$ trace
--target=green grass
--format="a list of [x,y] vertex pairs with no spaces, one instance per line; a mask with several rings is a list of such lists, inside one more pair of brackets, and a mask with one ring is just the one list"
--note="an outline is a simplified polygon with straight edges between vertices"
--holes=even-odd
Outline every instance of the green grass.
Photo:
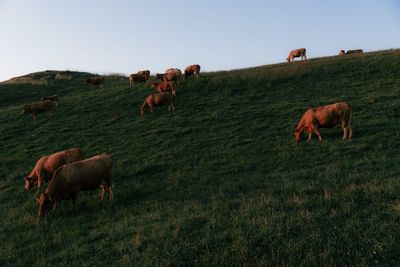
[[[178,85],[174,112],[169,113],[166,107],[156,108],[154,112],[139,116],[140,105],[150,89],[140,85],[129,87],[127,79],[109,76],[103,89],[89,88],[84,85],[85,74],[74,73],[71,80],[49,80],[48,85],[0,85],[0,266],[261,266],[292,265],[314,266],[337,265],[400,265],[400,176],[400,119],[400,50],[389,50],[352,56],[321,58],[290,64],[281,64],[224,72],[206,73],[198,80],[187,80]],[[40,156],[72,147],[81,147],[87,157],[107,151],[114,157],[115,199],[111,202],[100,202],[98,192],[81,192],[75,212],[67,201],[41,219],[37,217],[36,188],[30,191],[24,189],[23,175],[31,170]],[[293,130],[305,109],[340,101],[348,101],[353,109],[353,141],[341,141],[341,128],[322,129],[323,143],[316,140],[295,145]],[[35,124],[29,116],[20,115],[22,105],[39,99],[46,94],[59,94],[60,102],[51,118],[39,114]]]

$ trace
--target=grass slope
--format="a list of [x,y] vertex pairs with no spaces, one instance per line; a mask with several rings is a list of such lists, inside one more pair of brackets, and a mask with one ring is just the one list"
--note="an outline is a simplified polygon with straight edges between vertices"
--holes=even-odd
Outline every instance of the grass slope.
[[[167,107],[157,108],[154,113],[139,117],[139,106],[150,89],[140,85],[129,87],[127,80],[120,77],[109,77],[104,90],[84,87],[85,74],[74,72],[71,80],[50,80],[46,85],[10,84],[0,85],[0,244],[0,265],[27,266],[148,266],[186,266],[329,265],[398,265],[400,261],[400,205],[399,154],[400,132],[400,50],[391,50],[352,56],[314,59],[308,61],[205,74],[198,80],[187,80],[178,85],[175,113],[167,113]],[[37,190],[25,191],[22,176],[33,168],[36,160],[41,156],[72,147],[81,147],[87,157],[103,152],[111,153],[115,162],[115,201],[99,203],[98,192],[83,192],[79,195],[77,208],[74,213],[69,202],[65,202],[41,220],[37,216],[38,205],[33,201]],[[315,137],[308,143],[294,144],[293,130],[306,108],[345,100],[353,106],[354,140],[342,142],[340,128],[322,129],[323,143],[318,142]],[[47,94],[59,94],[61,102],[51,118],[39,114],[36,125],[28,116],[19,115],[22,104],[36,100]]]

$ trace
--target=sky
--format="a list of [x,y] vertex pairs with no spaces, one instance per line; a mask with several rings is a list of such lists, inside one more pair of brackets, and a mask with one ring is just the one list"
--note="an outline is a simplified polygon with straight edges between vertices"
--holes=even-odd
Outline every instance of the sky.
[[400,0],[295,0],[139,0],[0,0],[0,81],[37,71],[50,70],[68,70],[85,71],[101,74],[117,73],[124,74],[134,73],[143,69],[149,69],[153,73],[162,73],[166,68],[175,67],[182,69],[191,64],[200,64],[203,71],[215,71],[242,68],[284,62],[290,50],[305,47],[309,58],[334,55],[338,54],[339,50],[358,49],[369,51],[400,48]]

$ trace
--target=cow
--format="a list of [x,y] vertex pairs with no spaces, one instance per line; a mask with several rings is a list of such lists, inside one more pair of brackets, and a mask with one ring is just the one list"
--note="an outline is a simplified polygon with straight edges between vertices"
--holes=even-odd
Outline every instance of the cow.
[[22,110],[21,114],[26,114],[30,113],[32,116],[34,121],[36,122],[36,115],[43,112],[47,112],[47,115],[50,117],[52,114],[52,110],[53,108],[56,104],[53,102],[49,100],[44,100],[46,101],[37,102],[29,104],[25,104],[22,108]]
[[347,138],[352,139],[352,111],[351,107],[348,103],[344,102],[340,102],[334,104],[313,108],[308,109],[303,115],[296,128],[294,131],[295,138],[298,143],[301,139],[303,132],[308,132],[308,136],[307,141],[311,139],[313,131],[317,135],[319,140],[322,141],[322,139],[319,128],[330,128],[338,124],[340,125],[343,131],[343,141]]
[[171,91],[173,96],[175,96],[176,92],[175,94],[176,89],[173,81],[169,81],[171,82],[152,83],[154,84],[147,85],[150,87],[156,89],[159,93],[169,91]]
[[142,106],[141,107],[141,115],[143,115],[145,111],[146,108],[149,108],[152,113],[153,111],[153,106],[160,106],[169,104],[168,105],[168,111],[174,111],[175,109],[173,105],[173,94],[170,92],[160,92],[162,93],[152,94],[147,96]]
[[79,190],[80,191],[85,191],[94,190],[98,188],[102,189],[100,199],[103,200],[105,189],[107,189],[109,193],[109,199],[112,200],[113,196],[113,179],[111,174],[113,162],[111,156],[105,153],[103,153],[87,159],[64,165],[58,168],[54,174],[45,192],[40,194],[40,196],[35,200],[40,204],[38,215],[43,216],[48,209],[52,207],[54,210],[61,200],[71,200],[74,209]]
[[32,171],[24,177],[25,183],[25,189],[30,189],[33,183],[38,183],[38,193],[40,190],[40,188],[43,182],[49,182],[53,176],[54,172],[61,166],[65,164],[74,162],[79,161],[84,159],[82,151],[80,148],[72,148],[67,150],[54,153],[50,155],[41,157],[36,163]]
[[184,71],[185,79],[191,76],[195,75],[196,79],[198,79],[200,74],[200,69],[201,69],[200,65],[196,64],[192,65],[191,65],[187,67],[186,67]]
[[42,97],[42,101],[49,100],[53,102],[55,102],[56,106],[58,106],[58,97],[57,95],[53,95],[51,96],[46,96]]
[[346,55],[345,50],[340,50],[338,55],[341,56],[345,55],[345,53]]
[[346,54],[350,54],[363,53],[363,50],[361,49],[357,49],[353,50],[348,50],[346,53]]
[[139,71],[135,74],[140,75],[146,78],[147,81],[150,77],[150,70],[143,70]]
[[155,78],[160,80],[163,81],[164,79],[164,74],[156,74]]
[[298,49],[290,51],[289,56],[288,54],[287,61],[289,62],[294,61],[294,58],[298,57],[302,57],[301,58],[302,61],[304,57],[305,60],[307,60],[306,54],[306,50],[305,48],[301,48],[299,49]]
[[90,84],[91,88],[93,88],[93,86],[98,85],[99,85],[100,88],[103,88],[103,85],[105,80],[104,76],[93,76],[86,79],[86,84]]
[[130,74],[128,78],[130,85],[131,86],[136,82],[140,83],[145,82],[147,81],[148,77],[144,75],[140,74]]
[[174,68],[170,68],[166,70],[163,77],[163,81],[166,82],[172,81],[176,81],[178,82],[181,78],[182,73],[180,69]]

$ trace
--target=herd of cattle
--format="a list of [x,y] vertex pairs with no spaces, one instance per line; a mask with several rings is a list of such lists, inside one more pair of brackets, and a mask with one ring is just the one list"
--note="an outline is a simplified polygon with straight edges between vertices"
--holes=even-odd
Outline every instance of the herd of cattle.
[[[80,148],[72,148],[68,150],[41,157],[36,163],[32,171],[24,177],[26,190],[31,188],[32,184],[38,183],[38,194],[44,181],[49,183],[46,189],[36,200],[40,204],[38,215],[43,216],[48,209],[56,207],[61,200],[71,200],[73,208],[76,202],[78,192],[101,188],[101,201],[106,189],[109,193],[109,199],[113,199],[112,159],[110,155],[104,153],[85,159]],[[308,133],[308,141],[314,132],[322,142],[320,128],[330,128],[339,124],[343,131],[343,139],[352,139],[352,108],[346,101],[333,104],[309,109],[303,114],[294,132],[296,142],[300,142],[304,133]],[[152,112],[154,106],[168,105],[168,110],[174,110],[173,101],[175,94],[177,81],[181,80],[182,72],[178,69],[172,68],[166,70],[164,74],[158,74],[154,77],[162,82],[147,83],[150,78],[150,70],[144,70],[128,76],[129,85],[145,82],[148,87],[154,88],[157,92],[146,97],[140,110],[142,115],[148,107]],[[47,112],[50,117],[52,108],[58,105],[58,95],[43,97],[41,102],[24,105],[22,113],[31,113],[35,121],[35,115],[41,112]],[[198,80],[200,73],[200,65],[190,65],[185,69],[184,78],[195,76]],[[306,59],[306,48],[300,48],[290,52],[287,58],[288,62],[293,61],[297,56]],[[102,89],[105,77],[97,76],[88,78],[85,82],[92,87],[98,85]],[[362,53],[362,49],[345,51],[341,50],[339,55]]]

